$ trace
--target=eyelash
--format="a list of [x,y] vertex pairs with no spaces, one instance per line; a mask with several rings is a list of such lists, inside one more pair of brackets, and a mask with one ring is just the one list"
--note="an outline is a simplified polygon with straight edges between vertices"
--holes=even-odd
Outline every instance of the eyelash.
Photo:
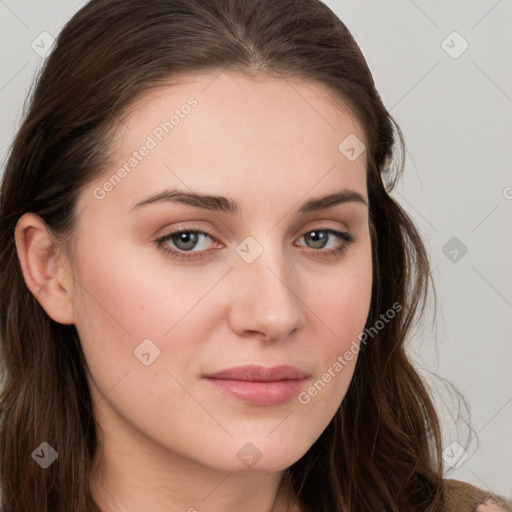
[[[183,251],[170,248],[166,243],[170,237],[184,233],[204,234],[215,240],[213,234],[208,231],[194,229],[180,228],[155,240],[155,244],[166,254],[176,259],[189,259],[191,258],[200,259],[208,256],[208,251]],[[310,249],[313,253],[317,253],[314,257],[328,258],[342,255],[349,246],[357,241],[355,237],[348,232],[339,231],[331,228],[323,228],[319,226],[311,229],[305,233],[301,237],[315,231],[319,231],[334,235],[343,240],[345,242],[340,246],[330,250]]]

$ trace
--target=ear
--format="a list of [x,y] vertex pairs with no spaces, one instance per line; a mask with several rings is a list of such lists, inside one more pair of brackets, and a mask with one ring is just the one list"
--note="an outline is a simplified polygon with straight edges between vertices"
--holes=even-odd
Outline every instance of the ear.
[[18,255],[26,284],[29,289],[50,317],[55,321],[62,324],[74,324],[74,317],[72,303],[73,277],[69,263],[62,250],[55,242],[43,219],[32,213],[26,213],[19,218],[15,230],[15,241]]

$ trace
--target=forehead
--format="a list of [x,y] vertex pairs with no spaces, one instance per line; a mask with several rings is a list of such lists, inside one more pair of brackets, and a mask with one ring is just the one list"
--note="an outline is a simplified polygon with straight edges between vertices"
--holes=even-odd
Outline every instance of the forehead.
[[346,157],[346,141],[356,141],[358,151],[365,146],[365,134],[357,120],[332,92],[320,83],[270,77],[263,75],[249,76],[239,73],[217,72],[183,76],[141,96],[125,111],[117,127],[114,163],[95,185],[103,183],[120,169],[124,168],[122,182],[116,183],[108,196],[108,203],[127,210],[141,197],[164,187],[181,187],[213,194],[239,196],[251,192],[269,195],[278,191],[295,201],[307,194],[316,195],[327,192],[333,187],[345,186],[366,195],[366,151],[355,159]]

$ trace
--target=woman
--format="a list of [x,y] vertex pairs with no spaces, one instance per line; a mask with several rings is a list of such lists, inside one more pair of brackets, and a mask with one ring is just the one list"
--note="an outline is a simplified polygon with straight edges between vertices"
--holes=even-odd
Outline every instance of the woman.
[[437,416],[426,388],[404,351],[404,342],[425,305],[430,275],[425,249],[411,220],[389,194],[400,175],[391,171],[395,134],[403,144],[400,130],[382,104],[363,56],[343,23],[319,1],[189,0],[92,0],[64,28],[39,80],[8,160],[1,192],[1,329],[4,387],[1,399],[0,461],[5,511],[75,511],[372,511],[511,510],[503,500],[463,483],[443,479],[440,432]]

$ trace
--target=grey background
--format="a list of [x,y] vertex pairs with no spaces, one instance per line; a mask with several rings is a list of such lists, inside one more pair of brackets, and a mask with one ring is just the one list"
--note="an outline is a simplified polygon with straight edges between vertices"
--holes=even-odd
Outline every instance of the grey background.
[[[447,1],[391,0],[384,2],[364,0],[326,0],[328,4],[351,30],[367,59],[384,102],[403,130],[408,150],[404,178],[393,194],[415,221],[428,247],[438,294],[439,312],[435,326],[429,316],[413,338],[410,350],[431,386],[442,417],[447,461],[446,477],[464,480],[512,498],[512,378],[510,368],[512,357],[512,276],[510,263],[512,251],[512,138],[512,62],[509,55],[512,44],[512,2],[508,0],[455,0]],[[56,37],[62,26],[85,2],[65,0],[0,0],[0,100],[1,122],[0,155],[3,170],[7,149],[20,122],[24,100],[35,72],[43,60],[30,46],[44,31]],[[472,431],[455,421],[459,412],[456,399],[433,373],[450,381],[464,394],[470,406]],[[457,442],[469,452],[463,463],[457,451],[450,447],[451,442]],[[462,243],[468,250],[462,255]],[[466,44],[470,46],[457,56]]]

